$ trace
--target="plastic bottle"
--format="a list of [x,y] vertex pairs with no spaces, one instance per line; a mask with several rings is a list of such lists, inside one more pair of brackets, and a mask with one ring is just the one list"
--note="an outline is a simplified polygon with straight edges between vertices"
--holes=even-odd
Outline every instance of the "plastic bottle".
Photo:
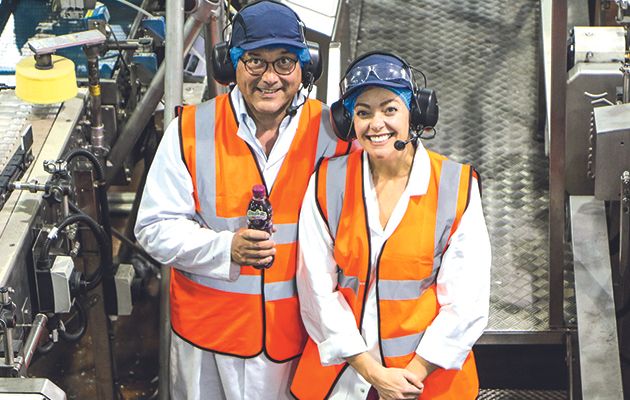
[[[248,228],[251,229],[266,231],[271,235],[273,230],[272,215],[272,207],[266,195],[266,186],[259,184],[253,186],[252,191],[253,197],[249,204],[246,215]],[[274,258],[272,255],[272,259],[268,264],[263,266],[257,265],[253,266],[256,268],[268,268],[273,264]]]

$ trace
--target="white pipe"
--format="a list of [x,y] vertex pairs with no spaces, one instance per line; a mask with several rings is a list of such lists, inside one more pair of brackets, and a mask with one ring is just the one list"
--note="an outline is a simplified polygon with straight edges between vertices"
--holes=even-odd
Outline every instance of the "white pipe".
[[341,43],[337,42],[330,42],[329,48],[328,61],[327,89],[326,94],[327,97],[326,102],[329,106],[338,99],[340,95],[339,90],[339,82],[341,75]]
[[171,121],[175,116],[175,107],[182,104],[183,90],[183,63],[184,57],[182,57],[184,49],[184,0],[168,0],[166,3],[166,40],[165,44],[166,48],[165,63],[166,67],[164,94],[165,103],[164,116],[164,127],[166,128]]

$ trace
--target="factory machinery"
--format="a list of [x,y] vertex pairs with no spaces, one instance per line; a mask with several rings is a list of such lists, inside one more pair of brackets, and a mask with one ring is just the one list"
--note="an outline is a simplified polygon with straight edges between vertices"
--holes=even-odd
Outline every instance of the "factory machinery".
[[[481,2],[374,0],[285,1],[306,22],[308,39],[318,43],[324,72],[312,94],[329,104],[339,97],[339,76],[354,56],[376,48],[393,50],[424,71],[440,99],[441,115],[437,137],[425,146],[476,166],[482,175],[483,203],[493,248],[490,324],[475,348],[481,386],[480,399],[622,399],[630,389],[630,137],[630,1],[516,0],[508,4],[494,0]],[[137,246],[132,232],[144,179],[160,138],[177,105],[202,101],[229,89],[214,83],[208,61],[213,45],[224,39],[233,15],[246,1],[202,0],[101,0],[0,0],[0,236],[0,399],[130,398],[168,398],[168,271]]]

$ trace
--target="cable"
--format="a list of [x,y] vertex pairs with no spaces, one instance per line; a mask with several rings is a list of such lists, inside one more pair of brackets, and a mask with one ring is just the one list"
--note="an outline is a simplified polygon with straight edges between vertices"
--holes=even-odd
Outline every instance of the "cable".
[[49,354],[52,349],[54,345],[54,344],[53,340],[49,340],[49,341],[37,347],[37,351],[41,354]]
[[[113,269],[113,263],[111,251],[111,242],[106,237],[102,227],[96,223],[93,219],[86,214],[83,213],[73,214],[67,217],[57,226],[53,228],[46,239],[43,248],[42,253],[43,257],[40,259],[41,263],[37,266],[49,269],[51,268],[50,251],[51,244],[57,238],[57,232],[63,229],[68,225],[79,222],[83,222],[88,226],[95,236],[99,246],[100,260],[99,266],[95,272],[85,280],[85,288],[90,291],[101,282],[104,268],[108,268],[109,270]],[[77,206],[72,205],[73,208]]]
[[[64,323],[65,330],[59,328],[59,336],[65,340],[69,342],[76,342],[80,340],[84,335],[86,333],[88,321],[85,309],[84,308],[78,299],[76,299],[73,305],[76,309],[76,314],[79,318],[80,322],[79,329],[74,332],[68,332],[66,323]],[[69,321],[73,318],[71,318],[67,321]]]
[[139,12],[145,15],[150,18],[155,18],[155,16],[150,13],[142,8],[136,5],[125,0],[115,0],[129,7],[134,9]]
[[111,242],[111,223],[109,215],[109,203],[107,198],[105,176],[104,168],[96,156],[88,150],[82,149],[77,149],[70,152],[64,159],[67,164],[73,159],[79,156],[85,157],[94,165],[97,181],[97,192],[99,201],[100,217],[101,223],[109,241]]
[[[99,268],[93,273],[91,277],[86,278],[85,282],[85,286],[86,290],[91,290],[97,286],[102,279],[102,267],[106,259],[101,256],[103,249],[100,242],[98,235],[93,231],[95,237],[99,243],[99,252],[100,260]],[[68,201],[69,207],[72,211],[76,213],[75,215],[81,215],[91,220],[98,225],[89,215],[85,213],[75,204],[71,201]],[[110,263],[113,269],[113,261],[111,253],[111,240],[109,246],[110,250],[108,258]],[[105,238],[102,239],[106,240]]]
[[67,154],[64,160],[67,163],[78,156],[83,156],[87,158],[91,161],[94,166],[96,170],[98,180],[104,180],[105,178],[104,168],[95,155],[89,151],[85,149],[76,149]]
[[108,26],[116,44],[118,51],[118,61],[121,61],[127,71],[130,71],[128,64],[126,62],[122,53],[122,49],[113,29],[109,23],[107,23],[107,27]]
[[420,73],[423,77],[424,84],[424,88],[427,88],[428,83],[427,82],[427,78],[423,71],[417,68],[410,65],[409,64],[410,69],[411,69]]

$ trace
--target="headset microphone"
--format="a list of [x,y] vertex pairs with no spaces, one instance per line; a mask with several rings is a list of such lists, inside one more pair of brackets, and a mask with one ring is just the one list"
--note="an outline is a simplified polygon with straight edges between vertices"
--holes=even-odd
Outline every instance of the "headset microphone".
[[400,140],[396,140],[394,143],[394,148],[399,151],[403,151],[406,145],[411,142],[416,140],[421,136],[412,132],[408,140],[404,141]]
[[286,114],[291,117],[293,117],[296,115],[297,111],[301,106],[305,104],[307,98],[305,98],[302,102],[294,106],[293,105],[289,106],[286,110]]
[[312,77],[308,77],[309,81],[307,88],[307,93],[302,102],[294,106],[292,105],[286,108],[286,115],[293,117],[296,115],[298,109],[305,104],[310,95],[311,92],[313,88],[313,79]]

